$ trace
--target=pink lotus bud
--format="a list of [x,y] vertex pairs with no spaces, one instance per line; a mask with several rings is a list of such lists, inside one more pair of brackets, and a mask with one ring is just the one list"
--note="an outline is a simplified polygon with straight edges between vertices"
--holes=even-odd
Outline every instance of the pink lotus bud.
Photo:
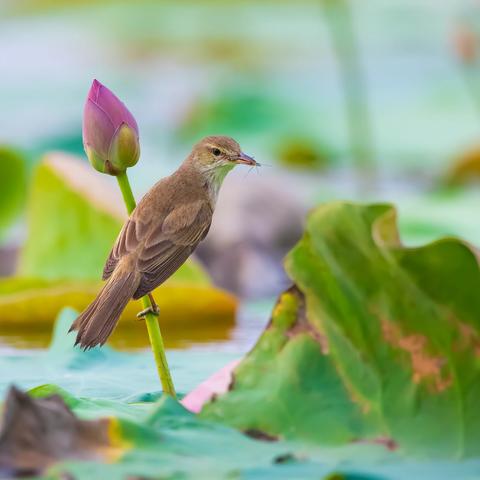
[[87,100],[85,104],[83,120],[83,142],[86,153],[92,166],[98,171],[112,175],[118,175],[137,163],[140,153],[138,126],[133,116],[121,101],[107,88],[95,79],[89,91]]

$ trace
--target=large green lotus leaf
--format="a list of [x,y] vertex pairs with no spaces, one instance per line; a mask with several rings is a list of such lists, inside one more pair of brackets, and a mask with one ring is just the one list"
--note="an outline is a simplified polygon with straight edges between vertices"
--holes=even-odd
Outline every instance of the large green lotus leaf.
[[[105,260],[126,216],[125,208],[117,187],[95,172],[86,163],[74,157],[63,154],[48,154],[35,170],[28,207],[28,238],[21,254],[18,273],[23,276],[52,279],[72,278],[77,279],[100,279]],[[208,283],[208,277],[198,264],[190,260],[172,277],[177,280],[198,283]]]
[[0,232],[11,223],[19,212],[25,200],[26,192],[27,175],[26,170],[26,163],[23,157],[17,151],[5,146],[0,146]]
[[[170,397],[163,398],[157,403],[146,404],[142,413],[136,405],[125,405],[120,411],[116,402],[102,402],[95,400],[79,399],[53,385],[46,385],[30,392],[30,396],[19,393],[22,397],[13,410],[11,400],[8,413],[23,430],[19,435],[12,421],[6,427],[4,437],[8,439],[8,449],[18,453],[12,458],[6,455],[6,441],[0,442],[0,469],[3,462],[9,464],[12,475],[19,467],[38,473],[47,470],[46,478],[63,478],[66,474],[76,478],[107,478],[111,479],[136,478],[175,478],[208,479],[237,478],[239,474],[254,474],[254,478],[277,478],[283,474],[288,478],[320,479],[335,471],[336,463],[348,452],[332,452],[327,462],[322,457],[326,452],[309,452],[304,447],[282,443],[274,444],[255,441],[233,430],[198,419]],[[41,447],[38,442],[32,442],[28,457],[24,452],[25,439],[35,437],[37,423],[42,427]],[[360,451],[368,460],[388,458],[384,453],[363,447]],[[51,410],[55,405],[62,416],[52,425]],[[108,407],[122,415],[104,417]],[[137,413],[136,417],[124,418],[127,408]],[[363,479],[376,479],[376,475],[364,474]],[[97,411],[97,417],[91,418],[92,411]],[[68,408],[74,411],[74,416],[69,416]],[[85,435],[87,429],[94,434]],[[69,463],[57,463],[64,459]],[[341,478],[357,478],[345,475]]]
[[327,445],[363,441],[382,442],[405,453],[418,456],[471,457],[480,454],[480,411],[477,404],[480,393],[480,271],[475,251],[468,244],[453,238],[446,238],[419,248],[405,248],[399,243],[394,209],[388,205],[365,206],[339,202],[319,206],[309,216],[304,236],[286,258],[286,268],[296,286],[282,295],[273,313],[271,322],[253,350],[238,366],[229,392],[207,405],[202,412],[205,417],[224,421],[238,428],[274,437],[301,439]]

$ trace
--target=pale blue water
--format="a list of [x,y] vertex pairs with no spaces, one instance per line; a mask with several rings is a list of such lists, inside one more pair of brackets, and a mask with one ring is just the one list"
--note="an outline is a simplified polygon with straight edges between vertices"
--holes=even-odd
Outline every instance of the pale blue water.
[[[50,349],[18,349],[2,345],[0,340],[0,399],[11,383],[26,390],[44,383],[54,383],[77,396],[85,396],[97,398],[129,399],[160,390],[160,386],[151,352],[147,349],[130,352],[115,350],[107,346],[86,352],[73,347],[74,334],[67,334],[68,329],[75,316],[75,311],[66,309],[57,322]],[[269,318],[268,312],[271,302],[252,304],[242,311],[231,338],[225,341],[197,344],[181,350],[168,350],[167,354],[175,384],[180,394],[185,394],[226,364],[235,359],[240,358],[251,348],[262,331]]]

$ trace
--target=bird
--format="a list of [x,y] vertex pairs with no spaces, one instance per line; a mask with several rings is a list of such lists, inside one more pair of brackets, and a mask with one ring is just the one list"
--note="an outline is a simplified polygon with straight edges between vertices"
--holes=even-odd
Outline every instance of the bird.
[[209,231],[219,191],[225,177],[237,164],[260,166],[253,158],[243,153],[239,145],[233,138],[225,136],[208,136],[195,144],[191,152],[175,172],[159,181],[145,194],[123,226],[112,248],[104,267],[102,279],[107,281],[95,299],[74,321],[69,331],[77,331],[75,344],[86,350],[105,343],[114,330],[120,316],[130,300],[149,295],[153,306],[139,313],[140,318],[150,312],[158,316],[158,309],[150,293],[165,281],[185,262]]

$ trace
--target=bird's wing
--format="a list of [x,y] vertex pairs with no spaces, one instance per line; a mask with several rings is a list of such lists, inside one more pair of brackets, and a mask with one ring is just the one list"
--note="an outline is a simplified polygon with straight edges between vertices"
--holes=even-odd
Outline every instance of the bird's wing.
[[114,270],[120,258],[136,249],[141,241],[143,232],[148,229],[148,226],[136,220],[132,215],[124,225],[118,236],[116,241],[111,251],[104,267],[102,279],[105,280],[109,278]]
[[175,208],[158,227],[150,230],[137,262],[138,268],[142,275],[141,283],[134,295],[134,298],[139,298],[154,289],[172,275],[185,261],[208,232],[212,217],[212,210],[210,204],[202,199],[188,204],[183,204]]

